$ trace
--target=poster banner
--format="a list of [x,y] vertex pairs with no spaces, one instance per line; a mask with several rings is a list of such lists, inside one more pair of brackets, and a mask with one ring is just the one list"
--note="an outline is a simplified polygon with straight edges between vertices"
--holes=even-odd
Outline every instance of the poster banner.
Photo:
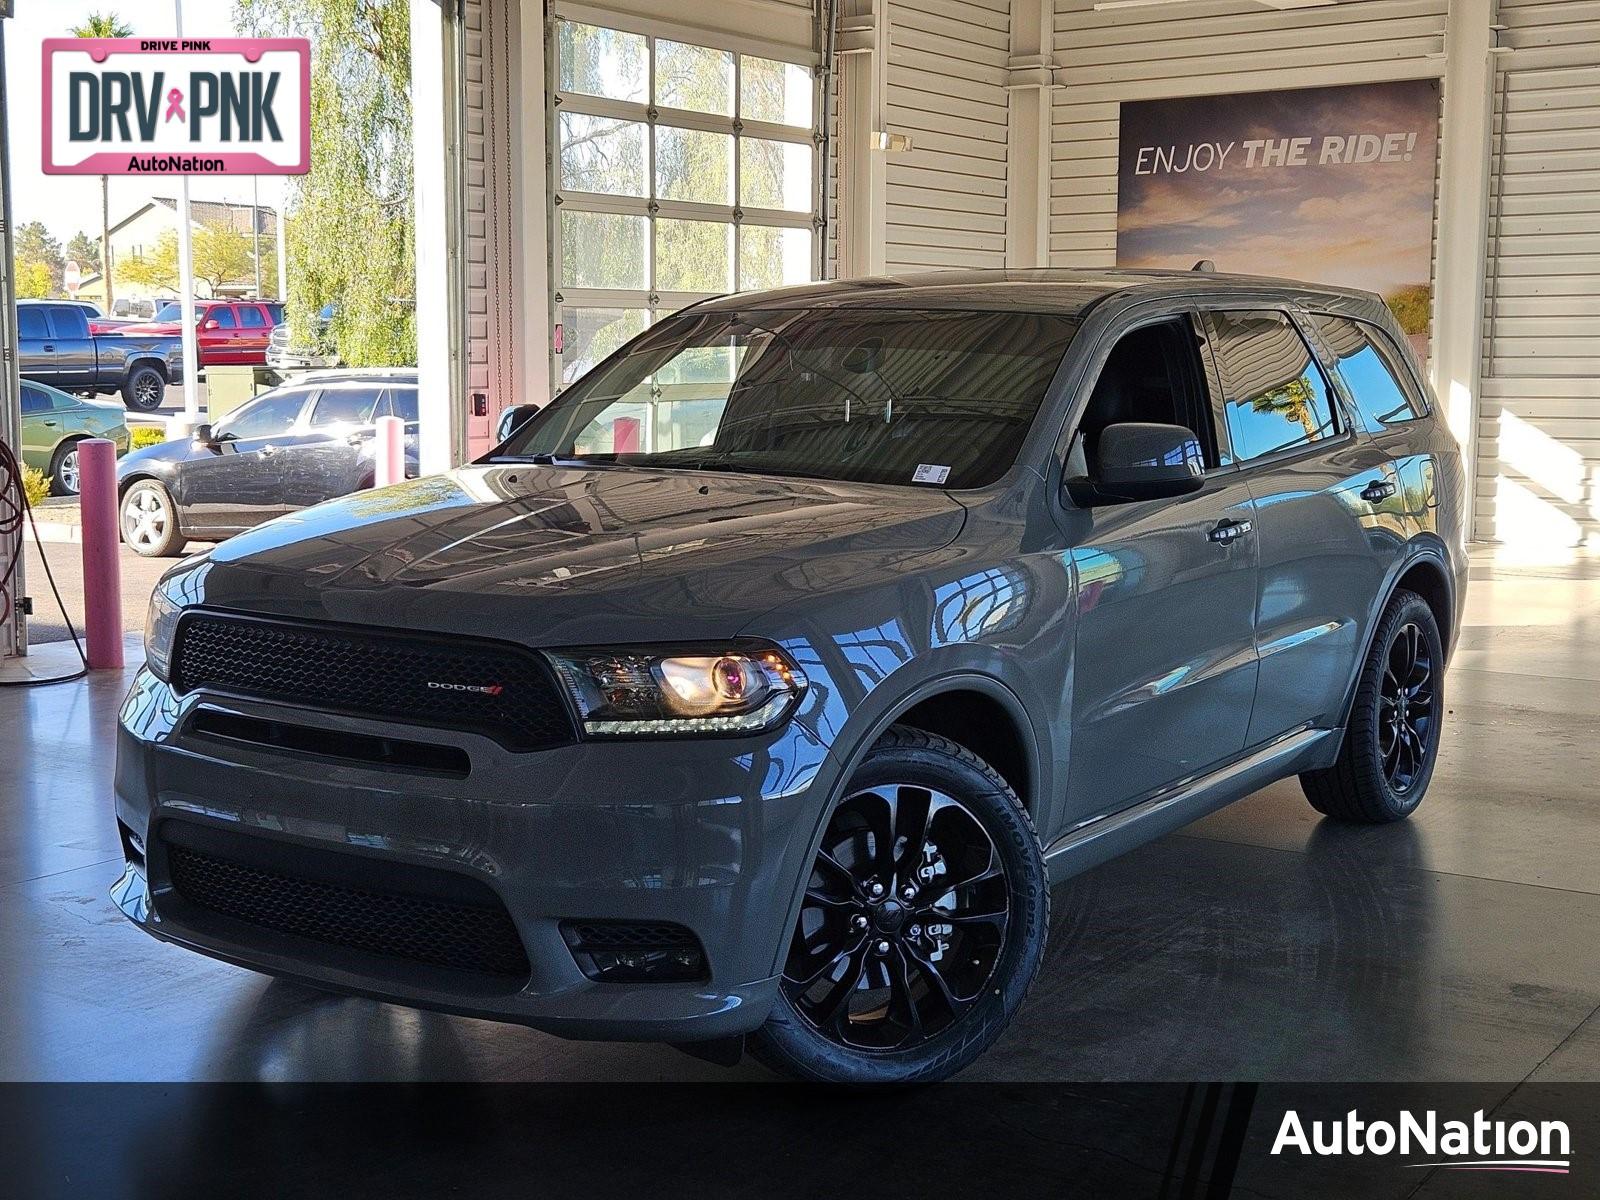
[[1431,246],[1439,104],[1437,81],[1411,81],[1126,103],[1121,104],[1117,260],[1119,266],[1189,268],[1202,259],[1214,260],[1219,271],[1259,274],[1363,288],[1382,294],[1424,357],[1431,304]]
[[305,174],[310,168],[310,42],[305,38],[111,39],[50,38],[43,41],[42,168],[44,174],[154,175]]

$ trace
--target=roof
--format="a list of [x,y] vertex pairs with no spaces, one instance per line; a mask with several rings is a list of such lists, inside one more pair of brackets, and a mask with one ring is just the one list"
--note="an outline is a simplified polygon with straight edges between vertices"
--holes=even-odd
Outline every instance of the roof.
[[1112,295],[1139,296],[1280,292],[1289,298],[1315,303],[1332,299],[1382,304],[1375,294],[1348,288],[1257,276],[1176,270],[1039,268],[1035,269],[953,270],[824,282],[755,293],[731,294],[695,306],[698,311],[737,311],[741,309],[800,307],[903,308],[907,307],[1042,312],[1076,315]]
[[[249,234],[252,230],[251,214],[254,209],[262,236],[271,236],[276,228],[277,216],[275,210],[266,206],[209,201],[190,201],[191,223],[219,227],[238,233]],[[178,201],[170,197],[155,197],[112,226],[109,232],[117,232],[144,214],[159,206],[175,214],[178,207]]]

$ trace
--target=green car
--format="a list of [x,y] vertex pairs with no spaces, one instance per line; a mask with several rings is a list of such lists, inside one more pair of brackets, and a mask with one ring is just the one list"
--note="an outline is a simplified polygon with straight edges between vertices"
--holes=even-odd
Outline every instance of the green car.
[[126,411],[122,402],[79,398],[40,383],[23,379],[21,386],[22,458],[26,465],[35,467],[50,477],[52,494],[59,496],[77,495],[80,487],[77,442],[88,437],[104,438],[115,442],[119,456],[130,448],[130,432],[125,422]]

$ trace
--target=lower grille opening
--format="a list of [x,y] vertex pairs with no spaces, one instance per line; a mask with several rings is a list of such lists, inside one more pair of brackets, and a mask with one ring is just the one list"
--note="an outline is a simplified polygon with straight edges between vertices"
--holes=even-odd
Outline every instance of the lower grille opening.
[[684,926],[663,922],[590,921],[562,921],[560,929],[580,968],[592,980],[612,982],[679,982],[703,980],[708,976],[704,952],[695,934]]
[[275,720],[262,719],[200,706],[190,722],[190,730],[197,735],[275,749],[321,758],[347,760],[395,770],[465,779],[470,772],[470,760],[466,752],[457,747],[339,732]]
[[525,977],[530,969],[522,942],[504,906],[484,884],[455,873],[288,845],[169,821],[161,829],[172,888],[185,902],[238,921],[327,944],[418,963],[500,977]]

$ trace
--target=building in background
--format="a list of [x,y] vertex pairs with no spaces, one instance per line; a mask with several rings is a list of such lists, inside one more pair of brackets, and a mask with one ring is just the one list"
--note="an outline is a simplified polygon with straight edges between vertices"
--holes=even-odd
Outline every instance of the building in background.
[[[276,241],[278,220],[275,211],[264,206],[210,201],[194,201],[190,204],[192,229],[195,239],[195,295],[200,298],[257,296],[257,238],[259,233],[259,294],[277,299]],[[110,227],[114,297],[136,301],[177,297],[176,268],[177,200],[156,196]],[[103,304],[105,289],[101,274],[85,275],[76,297]]]

